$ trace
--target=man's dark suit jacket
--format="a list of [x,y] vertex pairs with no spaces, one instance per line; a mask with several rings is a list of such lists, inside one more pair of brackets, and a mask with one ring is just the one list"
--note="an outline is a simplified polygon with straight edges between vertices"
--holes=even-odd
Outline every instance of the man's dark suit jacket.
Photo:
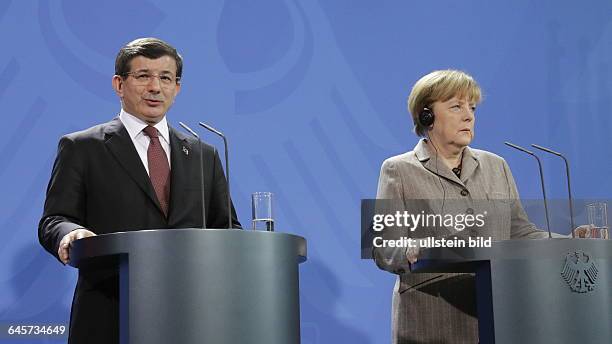
[[[201,148],[199,141],[170,127],[171,190],[168,219],[163,214],[148,175],[127,131],[119,119],[115,118],[111,121],[80,132],[69,134],[61,138],[48,189],[42,218],[38,230],[39,240],[44,248],[59,259],[57,253],[60,240],[69,232],[78,228],[85,228],[99,234],[146,229],[177,228],[201,228],[202,222],[199,157]],[[98,268],[89,270],[80,269],[72,306],[69,343],[118,343],[118,273],[116,268]],[[203,158],[207,228],[227,228],[227,185],[218,154],[212,146],[203,144]],[[233,225],[237,228],[241,227],[232,205]],[[173,250],[169,245],[168,254]]]

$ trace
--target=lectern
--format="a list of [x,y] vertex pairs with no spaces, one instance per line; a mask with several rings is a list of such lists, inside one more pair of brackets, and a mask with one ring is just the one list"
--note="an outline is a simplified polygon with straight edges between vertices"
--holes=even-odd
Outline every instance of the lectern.
[[227,229],[164,229],[121,232],[82,239],[73,243],[70,264],[78,268],[93,268],[113,263],[119,267],[120,342],[133,344],[176,343],[186,344],[197,343],[221,344],[226,343],[300,343],[299,284],[298,264],[306,260],[306,240],[298,236],[284,233]]
[[612,343],[612,241],[592,239],[544,239],[540,240],[512,240],[496,242],[489,248],[435,248],[424,250],[420,260],[413,267],[413,272],[471,272],[476,274],[478,320],[480,343]]

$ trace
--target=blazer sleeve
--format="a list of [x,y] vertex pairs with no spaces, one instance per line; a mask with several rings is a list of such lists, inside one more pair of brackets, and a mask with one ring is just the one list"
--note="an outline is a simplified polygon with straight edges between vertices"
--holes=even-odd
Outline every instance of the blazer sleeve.
[[57,155],[54,163],[50,180],[47,189],[43,213],[38,228],[38,236],[40,244],[50,253],[60,260],[57,253],[61,239],[70,232],[79,228],[84,228],[83,223],[85,216],[85,187],[83,181],[85,173],[85,161],[78,156],[75,142],[67,136],[60,138]]
[[[208,228],[228,228],[228,214],[229,210],[227,204],[228,184],[224,174],[220,159],[217,150],[214,148],[213,173],[212,184],[210,198],[210,205],[206,208],[208,208],[207,216],[206,220]],[[232,228],[241,229],[242,227],[239,221],[232,201],[230,199],[232,219]]]
[[[377,191],[377,200],[375,208],[377,214],[393,213],[399,205],[404,204],[403,185],[402,178],[396,163],[388,159],[383,162],[380,173]],[[406,248],[388,247],[374,247],[372,252],[374,260],[379,268],[395,274],[402,274],[409,271],[410,265],[406,255]],[[404,232],[394,227],[387,227],[381,231],[383,239],[388,240],[399,239]]]
[[512,239],[521,238],[527,238],[536,239],[548,237],[548,233],[538,229],[533,223],[529,221],[527,214],[525,212],[519,197],[518,191],[511,171],[505,160],[503,160],[503,169],[508,183],[511,206],[511,230],[510,234]]

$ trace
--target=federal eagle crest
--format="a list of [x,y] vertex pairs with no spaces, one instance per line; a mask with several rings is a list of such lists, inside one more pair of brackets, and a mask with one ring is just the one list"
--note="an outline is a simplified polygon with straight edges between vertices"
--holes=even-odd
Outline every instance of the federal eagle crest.
[[598,270],[594,262],[589,255],[581,251],[577,251],[566,255],[565,264],[561,273],[561,275],[573,292],[584,293],[592,291],[595,287],[598,273]]

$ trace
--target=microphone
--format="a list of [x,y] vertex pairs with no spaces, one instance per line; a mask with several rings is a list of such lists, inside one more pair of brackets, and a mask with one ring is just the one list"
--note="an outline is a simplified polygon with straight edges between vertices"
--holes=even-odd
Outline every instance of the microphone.
[[225,170],[227,182],[227,198],[228,220],[228,228],[231,229],[232,227],[232,210],[230,192],[230,184],[229,167],[228,150],[228,146],[227,139],[224,134],[212,127],[202,122],[199,122],[199,125],[212,132],[216,134],[222,138],[224,142],[225,160]]
[[573,200],[571,191],[569,163],[566,157],[562,154],[545,147],[535,144],[530,145],[535,148],[552,154],[561,157],[564,161],[566,169],[566,174],[568,194],[570,218],[572,238],[575,238],[574,228],[576,228],[575,226],[573,208]]
[[179,122],[180,126],[182,127],[192,135],[198,139],[200,146],[200,154],[199,158],[200,166],[200,183],[201,191],[202,213],[202,228],[206,230],[206,221],[205,198],[205,192],[203,170],[203,145],[201,140],[198,134],[182,122]]
[[532,152],[524,148],[514,144],[506,141],[507,142],[503,142],[508,146],[528,154],[532,156],[536,159],[538,163],[542,189],[544,203],[545,209],[546,220],[549,238],[552,238],[552,234],[550,228],[548,209],[547,200],[544,181],[542,166],[541,162],[538,156]]

